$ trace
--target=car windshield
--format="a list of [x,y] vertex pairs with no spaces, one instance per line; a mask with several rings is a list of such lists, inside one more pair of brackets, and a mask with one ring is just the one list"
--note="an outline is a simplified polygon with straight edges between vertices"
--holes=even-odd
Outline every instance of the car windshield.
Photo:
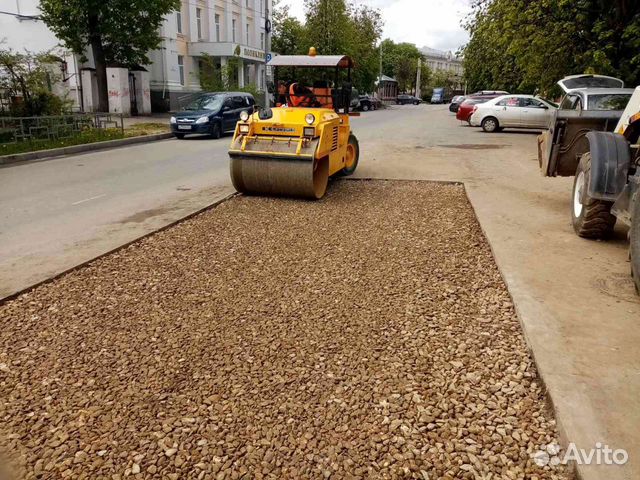
[[625,110],[631,96],[630,94],[599,94],[597,95],[589,95],[588,100],[588,110],[612,111],[613,110]]
[[624,85],[622,81],[614,78],[606,77],[598,77],[585,76],[569,79],[564,79],[561,81],[565,86],[569,90],[580,88],[620,88]]
[[222,107],[224,99],[223,95],[206,95],[200,97],[186,107],[186,110],[193,111],[200,111],[204,110],[217,111]]

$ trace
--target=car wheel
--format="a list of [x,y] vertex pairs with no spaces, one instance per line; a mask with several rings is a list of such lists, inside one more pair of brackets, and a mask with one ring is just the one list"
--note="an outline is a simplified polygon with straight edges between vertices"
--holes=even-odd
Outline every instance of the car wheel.
[[417,102],[414,102],[414,105],[419,105],[419,102],[415,101]]
[[175,138],[176,138],[180,140],[184,139],[185,138],[185,134],[183,133],[174,133]]
[[494,117],[487,117],[482,120],[481,126],[484,131],[488,133],[492,133],[495,132],[499,129],[499,125],[498,120]]
[[222,130],[220,125],[218,122],[214,122],[211,128],[211,136],[213,139],[217,139],[221,138],[222,134]]
[[348,143],[346,151],[345,166],[339,173],[343,176],[348,176],[352,175],[355,171],[358,165],[359,159],[359,144],[357,138],[351,133],[349,137]]
[[591,154],[587,153],[582,156],[578,166],[574,180],[572,196],[572,225],[577,235],[584,238],[595,239],[600,239],[605,238],[611,234],[614,228],[616,221],[616,217],[611,214],[612,203],[596,199],[589,196],[589,190],[591,170]]
[[362,107],[362,111],[366,112],[369,111],[369,106],[367,104],[363,104]]
[[634,211],[632,221],[632,225],[630,233],[630,259],[632,276],[635,282],[636,290],[640,295],[640,195],[636,195]]

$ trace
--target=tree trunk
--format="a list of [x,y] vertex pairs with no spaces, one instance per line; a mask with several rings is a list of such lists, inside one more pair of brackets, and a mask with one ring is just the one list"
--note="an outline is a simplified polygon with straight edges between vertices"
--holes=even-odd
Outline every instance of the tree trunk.
[[98,16],[89,14],[89,29],[90,33],[89,38],[92,50],[96,71],[96,75],[98,94],[98,111],[108,113],[109,111],[109,101],[107,81],[106,62],[99,22]]

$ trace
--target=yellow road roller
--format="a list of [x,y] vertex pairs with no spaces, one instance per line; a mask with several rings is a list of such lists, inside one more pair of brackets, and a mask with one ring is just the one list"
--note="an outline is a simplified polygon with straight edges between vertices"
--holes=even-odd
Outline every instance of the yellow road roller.
[[336,175],[352,175],[357,168],[359,156],[359,144],[350,127],[350,108],[352,92],[351,71],[355,62],[348,56],[320,56],[312,48],[307,56],[276,56],[268,64],[276,69],[274,88],[276,104],[274,108],[263,108],[252,114],[243,112],[236,128],[229,152],[231,179],[237,191],[247,194],[286,196],[319,199],[325,195],[329,177]]

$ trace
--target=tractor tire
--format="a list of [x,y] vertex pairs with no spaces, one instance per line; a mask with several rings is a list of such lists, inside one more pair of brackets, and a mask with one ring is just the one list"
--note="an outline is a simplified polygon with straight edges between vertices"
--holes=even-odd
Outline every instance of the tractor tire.
[[640,295],[640,196],[639,194],[635,200],[634,213],[633,211],[632,225],[630,231],[630,253],[631,273],[635,282],[636,290]]
[[212,124],[211,131],[211,138],[216,139],[220,139],[222,135],[222,129],[220,123],[216,122]]
[[180,140],[183,140],[185,138],[185,134],[183,133],[174,133],[174,137]]
[[349,139],[347,149],[347,156],[351,157],[346,159],[347,164],[339,173],[340,176],[348,176],[352,175],[355,171],[358,165],[359,159],[359,144],[357,138],[351,132]]
[[591,177],[591,157],[590,153],[586,153],[581,158],[575,175],[572,196],[572,225],[577,235],[583,238],[594,239],[604,239],[612,234],[616,221],[616,217],[610,213],[613,203],[592,198],[588,193]]
[[487,117],[482,120],[481,126],[484,132],[489,133],[493,133],[497,132],[501,129],[500,128],[498,120],[494,117]]

